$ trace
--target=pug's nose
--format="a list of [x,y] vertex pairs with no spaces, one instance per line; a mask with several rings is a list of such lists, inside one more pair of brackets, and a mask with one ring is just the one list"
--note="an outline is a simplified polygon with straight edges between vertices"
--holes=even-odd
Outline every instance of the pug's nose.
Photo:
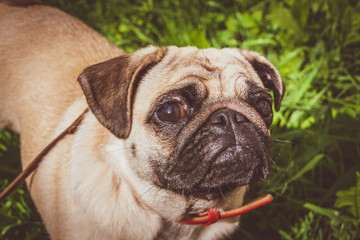
[[242,114],[234,110],[230,109],[221,109],[216,111],[211,115],[210,119],[210,123],[219,127],[235,127],[235,126],[248,121],[248,119]]

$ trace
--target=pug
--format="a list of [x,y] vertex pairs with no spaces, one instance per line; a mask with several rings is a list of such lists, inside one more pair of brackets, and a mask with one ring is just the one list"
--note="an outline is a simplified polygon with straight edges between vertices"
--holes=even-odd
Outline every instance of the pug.
[[52,239],[221,239],[232,234],[238,228],[239,217],[224,219],[208,226],[189,226],[178,222],[191,215],[211,208],[232,209],[242,205],[245,192],[251,183],[270,178],[270,127],[273,116],[272,108],[278,110],[285,90],[279,72],[266,58],[255,52],[236,49],[200,49],[193,47],[161,47],[149,46],[129,55],[109,42],[102,36],[78,20],[57,9],[37,4],[33,5],[11,6],[0,2],[0,125],[9,127],[20,134],[22,166],[26,167],[34,156],[75,119],[86,108],[90,109],[75,133],[64,138],[48,153],[36,171],[27,181],[28,188],[49,234]]

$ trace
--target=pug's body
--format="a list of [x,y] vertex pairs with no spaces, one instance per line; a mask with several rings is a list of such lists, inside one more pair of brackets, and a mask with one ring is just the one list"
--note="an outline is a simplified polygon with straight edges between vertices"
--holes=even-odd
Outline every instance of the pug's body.
[[266,179],[269,174],[269,128],[272,118],[270,89],[274,91],[275,108],[278,109],[284,90],[280,76],[276,68],[263,57],[254,52],[234,49],[205,49],[149,46],[132,54],[127,54],[81,22],[56,9],[42,5],[12,6],[0,2],[0,127],[8,126],[20,134],[22,165],[24,169],[42,149],[88,107],[91,111],[87,113],[74,135],[66,135],[44,159],[36,171],[27,182],[31,195],[52,239],[220,239],[231,234],[238,226],[238,217],[224,219],[207,227],[185,225],[177,222],[193,213],[197,213],[209,208],[232,209],[241,206],[247,185],[259,179]]

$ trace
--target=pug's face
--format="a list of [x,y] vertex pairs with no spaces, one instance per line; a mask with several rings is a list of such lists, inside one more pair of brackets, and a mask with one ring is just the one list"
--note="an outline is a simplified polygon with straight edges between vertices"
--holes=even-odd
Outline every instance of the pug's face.
[[165,48],[148,47],[133,54],[126,55],[89,67],[79,78],[90,108],[99,121],[117,137],[124,140],[128,150],[127,159],[129,165],[139,178],[159,188],[180,196],[208,201],[219,199],[241,186],[247,185],[257,180],[268,178],[270,173],[269,158],[270,142],[269,127],[272,121],[272,98],[269,92],[274,91],[275,109],[278,109],[284,92],[284,87],[279,74],[275,67],[263,57],[254,52],[231,49],[206,49],[169,47]]

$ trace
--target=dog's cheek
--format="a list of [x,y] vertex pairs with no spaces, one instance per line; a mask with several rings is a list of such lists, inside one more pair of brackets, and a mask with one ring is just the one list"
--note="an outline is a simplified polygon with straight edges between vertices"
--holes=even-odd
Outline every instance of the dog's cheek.
[[143,127],[134,127],[130,136],[126,141],[126,150],[130,167],[137,175],[141,179],[149,182],[153,182],[156,175],[153,166],[155,161],[161,165],[166,161],[167,157],[171,151],[170,150],[167,144],[165,144],[159,140],[156,136]]

